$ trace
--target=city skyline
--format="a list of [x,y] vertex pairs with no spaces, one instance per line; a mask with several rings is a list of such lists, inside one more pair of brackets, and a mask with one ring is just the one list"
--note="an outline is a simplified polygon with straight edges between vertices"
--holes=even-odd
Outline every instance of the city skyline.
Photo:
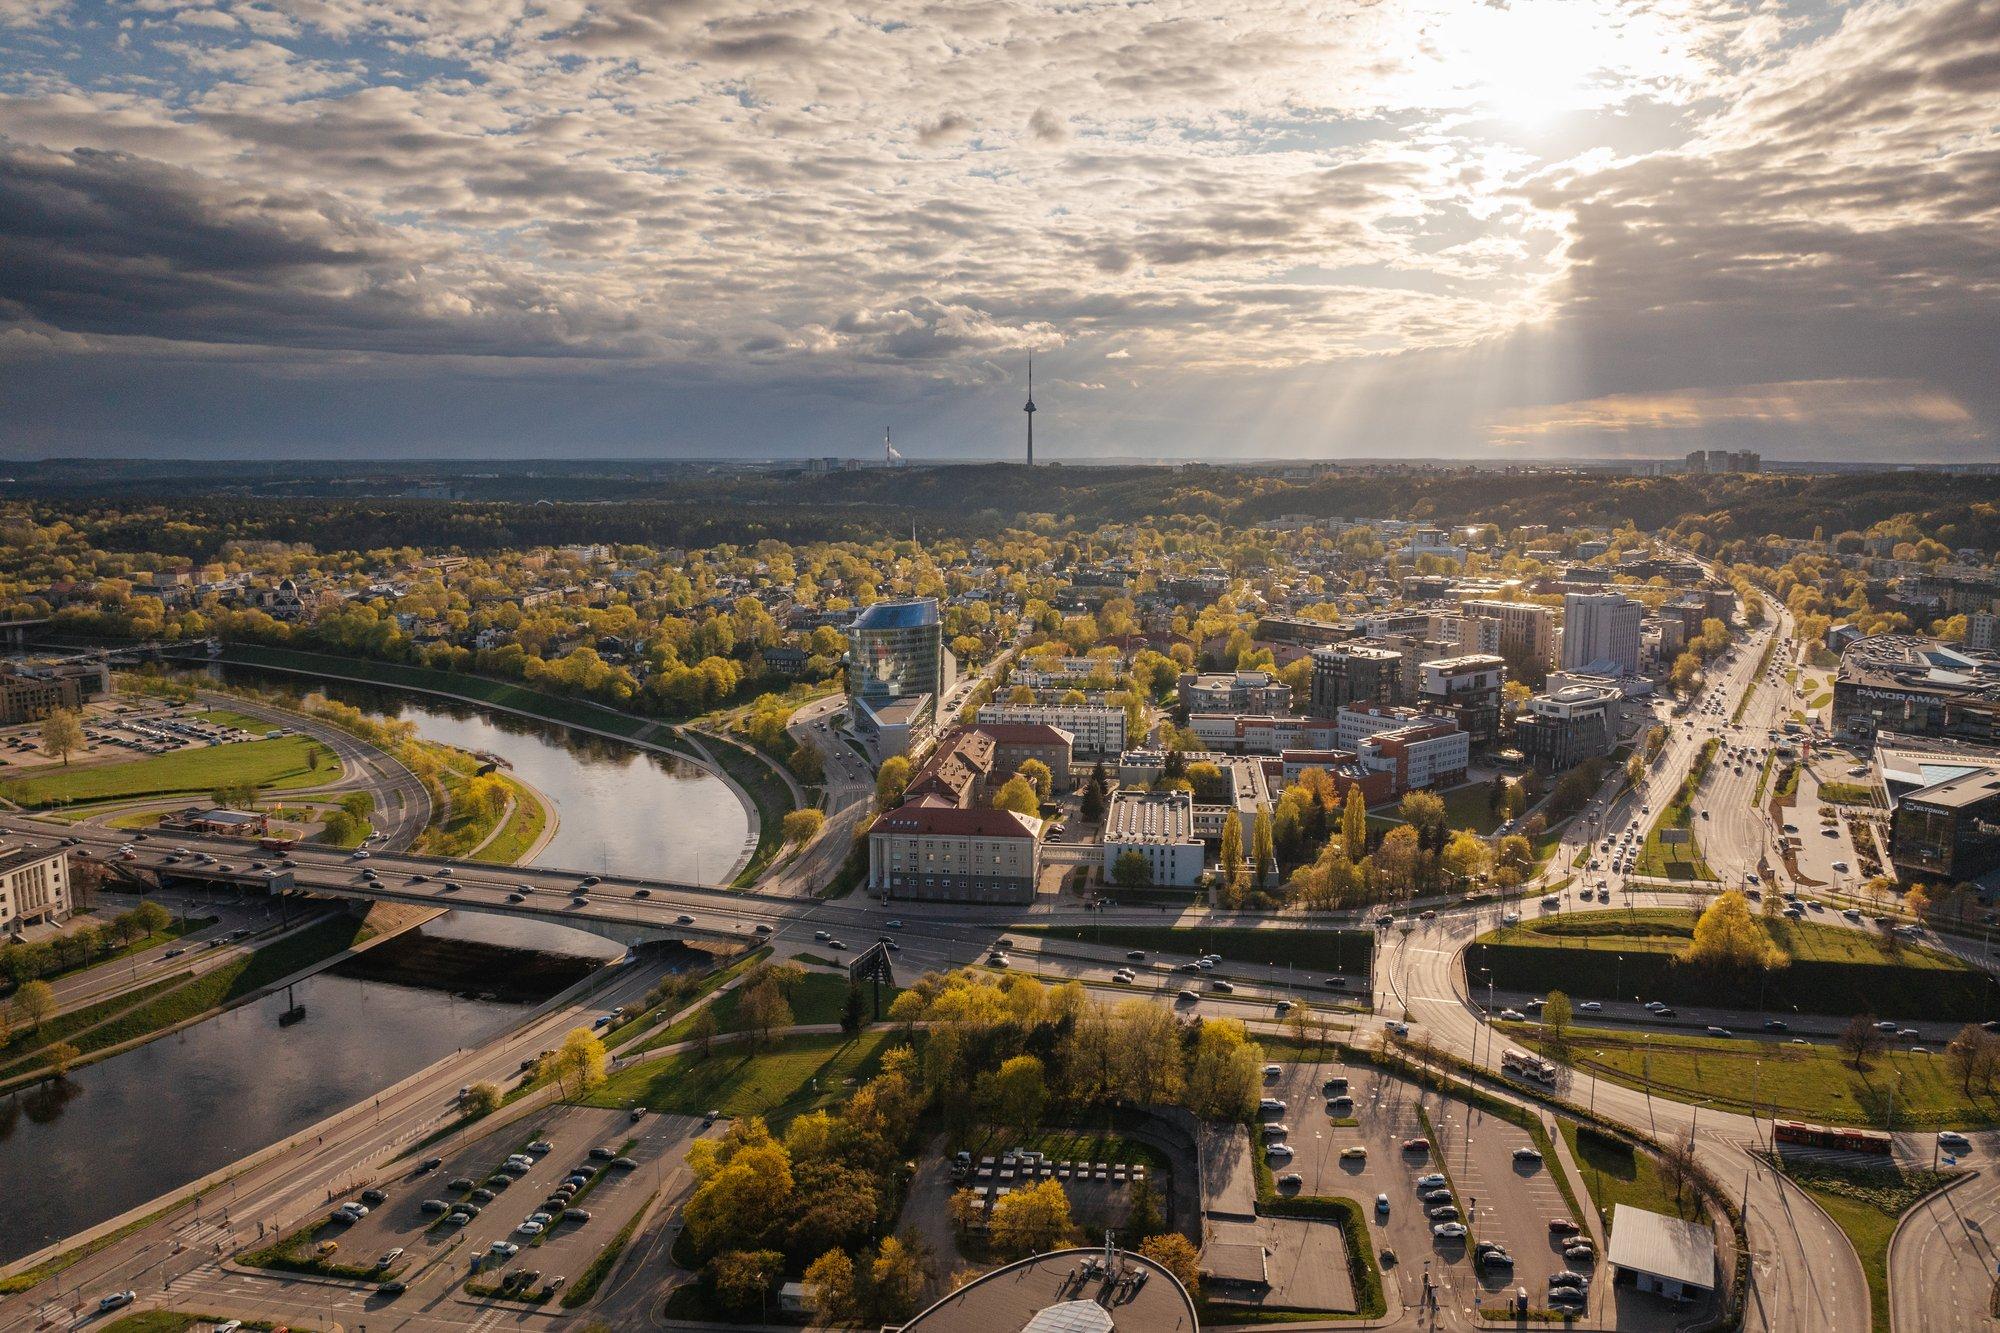
[[1060,409],[1043,458],[1674,457],[1696,448],[1760,450],[1769,460],[1988,460],[2000,438],[1991,186],[1980,165],[2000,3],[1677,3],[1634,11],[1605,0],[1299,5],[1000,6],[973,16],[894,8],[870,19],[812,7],[670,11],[635,1],[441,10],[369,0],[286,8],[249,0],[116,7],[89,0],[17,0],[0,11],[0,392],[7,455],[791,457],[862,452],[891,419],[914,457],[1018,458],[1019,367],[1033,353]]

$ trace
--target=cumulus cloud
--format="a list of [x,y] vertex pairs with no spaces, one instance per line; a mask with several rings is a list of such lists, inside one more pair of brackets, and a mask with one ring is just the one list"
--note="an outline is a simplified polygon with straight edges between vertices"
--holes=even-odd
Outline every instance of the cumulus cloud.
[[[1406,431],[1398,453],[1617,438],[1620,449],[1712,431],[1801,431],[1773,401],[1837,401],[1914,443],[1993,441],[2000,402],[1981,352],[1995,337],[2000,190],[1989,112],[2000,78],[2000,0],[1859,0],[1817,20],[1725,0],[1523,0],[1471,10],[1453,0],[1157,0],[1145,6],[891,0],[866,12],[789,0],[134,0],[115,27],[93,0],[0,0],[0,333],[0,356],[64,357],[64,334],[86,339],[92,360],[172,361],[177,343],[364,379],[453,359],[438,385],[499,374],[630,379],[635,413],[655,394],[768,392],[772,446],[820,449],[825,393],[868,404],[981,407],[1031,346],[1094,387],[1074,426],[1109,448],[1120,432],[1166,449],[1208,449],[1220,422],[1252,452],[1382,451],[1384,430]],[[1087,368],[1110,359],[1120,382],[1099,387]]]

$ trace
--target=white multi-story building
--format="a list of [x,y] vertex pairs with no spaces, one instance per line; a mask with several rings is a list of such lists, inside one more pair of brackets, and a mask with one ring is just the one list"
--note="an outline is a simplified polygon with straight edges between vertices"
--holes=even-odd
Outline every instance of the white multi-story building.
[[978,708],[976,719],[980,725],[1037,724],[1058,728],[1072,735],[1075,753],[1089,755],[1116,755],[1127,747],[1127,715],[1123,708],[1093,705],[988,704]]
[[1290,711],[1292,700],[1291,688],[1265,671],[1248,671],[1228,674],[1193,675],[1184,673],[1179,682],[1180,701],[1189,712],[1234,713],[1282,713]]
[[1335,747],[1346,750],[1357,750],[1363,738],[1379,733],[1397,730],[1412,726],[1452,720],[1441,715],[1430,714],[1420,709],[1403,706],[1369,705],[1349,705],[1336,714]]
[[71,915],[73,902],[71,892],[68,855],[65,850],[22,846],[0,849],[0,939],[15,933],[28,926],[59,923]]
[[1102,871],[1107,882],[1113,880],[1118,859],[1130,851],[1146,857],[1150,884],[1183,887],[1198,884],[1205,865],[1205,847],[1195,830],[1195,807],[1192,794],[1180,791],[1139,793],[1121,791],[1115,794],[1107,811],[1102,834]]
[[1641,624],[1644,614],[1644,605],[1619,593],[1569,593],[1565,595],[1561,658],[1563,669],[1573,671],[1589,669],[1622,675],[1638,674],[1640,666]]
[[1967,647],[1979,651],[1993,651],[2000,646],[2000,618],[1990,611],[1981,610],[1972,612],[1968,619]]

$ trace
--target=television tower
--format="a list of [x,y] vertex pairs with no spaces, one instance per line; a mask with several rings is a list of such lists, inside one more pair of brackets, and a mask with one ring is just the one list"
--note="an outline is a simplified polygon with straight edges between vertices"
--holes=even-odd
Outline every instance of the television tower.
[[1030,354],[1028,365],[1028,398],[1024,410],[1027,415],[1027,466],[1032,467],[1034,462],[1033,451],[1033,415],[1037,410],[1032,394],[1032,354]]

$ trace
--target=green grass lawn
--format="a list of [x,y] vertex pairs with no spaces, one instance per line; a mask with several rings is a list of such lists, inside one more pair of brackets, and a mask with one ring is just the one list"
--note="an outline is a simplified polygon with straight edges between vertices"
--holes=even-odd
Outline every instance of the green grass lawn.
[[[1505,819],[1504,814],[1490,807],[1491,788],[1489,783],[1474,783],[1451,789],[1441,794],[1445,809],[1447,826],[1453,829],[1469,829],[1483,835],[1493,833]],[[1391,813],[1370,814],[1370,822],[1378,828],[1396,827],[1405,821]]]
[[1705,1004],[1786,1014],[1792,1011],[1847,1016],[1860,1012],[1980,1022],[2000,1011],[2000,995],[1986,975],[1943,952],[1908,944],[1888,933],[1766,916],[1759,920],[1791,962],[1771,971],[1723,972],[1681,964],[1677,956],[1690,940],[1696,914],[1692,909],[1661,908],[1552,916],[1482,935],[1467,952],[1468,976],[1491,968],[1496,986],[1511,990],[1565,989],[1574,999],[1658,999],[1670,1003]]
[[542,800],[514,779],[502,777],[514,795],[514,802],[500,830],[473,856],[476,861],[498,864],[516,864],[532,848],[547,826],[549,811]]
[[1829,803],[1862,806],[1874,806],[1878,804],[1874,788],[1866,784],[1841,781],[1821,782],[1818,790],[1820,799]]
[[1695,1222],[1701,1214],[1699,1195],[1689,1189],[1678,1202],[1652,1157],[1626,1143],[1565,1118],[1558,1118],[1558,1125],[1604,1226],[1608,1229],[1613,1208],[1621,1203]]
[[748,887],[772,863],[782,845],[782,820],[794,807],[790,789],[782,778],[751,750],[739,743],[704,734],[702,743],[720,766],[749,794],[755,806],[758,819],[758,843],[750,859],[731,883],[736,887]]
[[24,806],[38,809],[52,804],[173,795],[204,795],[224,786],[247,785],[279,790],[317,786],[338,780],[341,769],[331,750],[306,736],[294,736],[208,747],[95,766],[49,770],[0,785],[0,791]]
[[[788,994],[796,1026],[840,1022],[849,983],[844,975],[809,972]],[[740,1010],[744,989],[739,987],[718,998],[712,1007],[721,1033],[746,1030]],[[883,1012],[902,988],[888,987],[883,990]],[[684,1030],[682,1035],[663,1034],[664,1039],[648,1044],[657,1045],[685,1039]],[[869,986],[863,986],[864,1003],[872,1003]]]
[[275,728],[279,725],[240,712],[224,708],[217,708],[195,714],[192,719],[208,725],[232,727],[260,735]]
[[1012,934],[1037,934],[1112,947],[1189,955],[1215,951],[1234,963],[1274,964],[1361,977],[1368,976],[1372,944],[1371,932],[1333,929],[1262,929],[1243,927],[1095,926],[1009,927]]
[[843,1035],[795,1036],[757,1052],[741,1046],[719,1047],[706,1058],[692,1051],[620,1071],[580,1100],[586,1105],[616,1108],[644,1106],[655,1111],[692,1115],[715,1109],[736,1116],[760,1115],[779,1128],[800,1113],[844,1102],[858,1084],[870,1077],[896,1035],[886,1028],[870,1030],[852,1038]]
[[[1572,1061],[1632,1088],[1646,1088],[1679,1101],[1706,1100],[1727,1110],[1879,1129],[1888,1128],[1893,1100],[1893,1126],[1899,1130],[2000,1123],[2000,1098],[1975,1091],[1967,1095],[1942,1054],[1918,1055],[1902,1049],[1872,1055],[1859,1073],[1836,1047],[1761,1040],[1581,1028],[1571,1030]],[[1546,1051],[1548,1047],[1535,1024],[1502,1024],[1512,1040]]]
[[1873,1328],[1889,1328],[1889,1290],[1886,1264],[1887,1252],[1898,1218],[1921,1198],[1951,1178],[1951,1173],[1907,1171],[1893,1165],[1848,1167],[1807,1160],[1786,1160],[1780,1155],[1779,1164],[1794,1181],[1804,1188],[1841,1228],[1854,1247],[1868,1280]]

